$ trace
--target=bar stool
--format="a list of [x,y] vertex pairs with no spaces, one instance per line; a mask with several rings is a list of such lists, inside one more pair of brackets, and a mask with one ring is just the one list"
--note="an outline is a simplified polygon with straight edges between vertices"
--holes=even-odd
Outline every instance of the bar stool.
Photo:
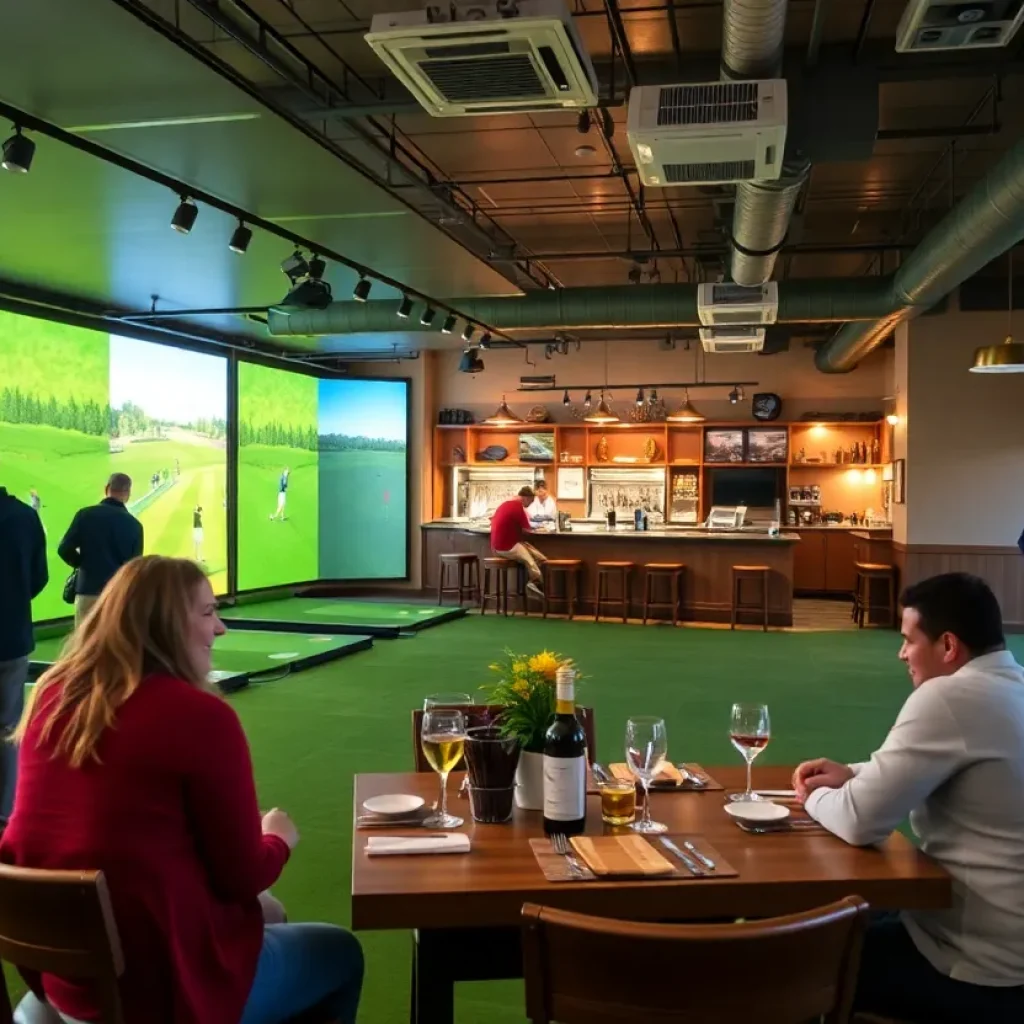
[[[595,622],[599,621],[602,603],[621,604],[622,622],[627,622],[630,602],[630,577],[635,563],[624,561],[598,561],[596,565],[598,572],[595,601]],[[607,595],[607,584],[609,580],[618,577],[620,586],[620,598],[612,597]]]
[[[541,565],[544,576],[544,586],[542,602],[542,617],[547,618],[550,603],[561,602],[566,604],[569,621],[573,619],[578,591],[578,576],[584,565],[580,559],[548,559]],[[552,596],[551,591],[556,579],[562,579],[563,597]]]
[[442,605],[444,594],[457,594],[459,606],[463,603],[464,596],[468,595],[469,599],[479,602],[481,598],[478,555],[469,553],[442,553],[439,557],[438,604]]
[[[865,616],[870,626],[872,611],[884,611],[886,616],[882,628],[893,628],[896,612],[895,566],[888,564],[860,562],[855,562],[856,584],[853,608],[853,617],[858,624],[858,628],[865,628]],[[885,593],[886,599],[884,603],[872,602],[872,581],[884,581],[886,585]]]
[[[754,611],[761,610],[763,631],[768,632],[768,607],[770,566],[756,565],[732,565],[731,630],[736,628],[738,612],[747,610]],[[741,603],[741,586],[743,581],[753,581],[760,586],[760,601],[756,603]]]
[[500,556],[483,558],[483,590],[481,598],[481,615],[485,614],[488,600],[494,600],[496,613],[503,613],[507,618],[509,601],[509,573],[516,572],[513,595],[518,598],[525,613],[526,607],[524,570],[520,563]]
[[[675,626],[680,616],[681,588],[682,576],[686,565],[682,563],[648,563],[643,566],[645,571],[643,613],[643,625],[647,622],[649,609],[670,608],[672,613],[671,624]],[[670,584],[671,601],[653,601],[654,585],[657,580],[664,580]]]

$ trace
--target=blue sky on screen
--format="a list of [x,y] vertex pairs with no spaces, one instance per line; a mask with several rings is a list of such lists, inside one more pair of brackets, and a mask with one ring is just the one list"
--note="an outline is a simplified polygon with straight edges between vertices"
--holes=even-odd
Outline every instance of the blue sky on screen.
[[324,434],[338,434],[405,441],[407,436],[407,384],[403,381],[382,381],[322,379],[319,384],[319,433]]
[[110,339],[110,402],[113,407],[120,408],[128,400],[142,408],[149,417],[182,425],[199,418],[227,419],[227,360],[223,357],[112,335]]

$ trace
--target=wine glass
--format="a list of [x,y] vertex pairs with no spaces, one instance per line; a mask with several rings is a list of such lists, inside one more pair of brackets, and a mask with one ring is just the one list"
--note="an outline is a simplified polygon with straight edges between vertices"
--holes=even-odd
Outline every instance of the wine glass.
[[644,790],[644,810],[641,820],[633,823],[630,828],[637,832],[651,834],[667,832],[667,825],[652,820],[650,814],[649,788],[651,783],[663,768],[667,757],[667,735],[664,719],[644,716],[629,718],[627,725],[625,745],[627,764],[631,772],[640,779]]
[[732,708],[730,727],[730,738],[732,743],[745,759],[747,768],[746,789],[745,793],[735,793],[730,796],[731,801],[757,801],[763,799],[752,791],[751,774],[752,764],[757,755],[765,749],[770,739],[770,720],[767,706],[763,704],[735,703]]
[[459,709],[465,706],[471,706],[475,703],[471,694],[460,692],[443,692],[428,695],[424,699],[423,706],[424,712],[433,709]]
[[461,711],[447,709],[432,709],[424,712],[421,729],[421,746],[425,757],[431,766],[440,776],[440,805],[438,810],[422,822],[425,827],[443,829],[457,828],[463,824],[463,819],[447,813],[447,781],[449,772],[462,759],[466,734],[466,721]]

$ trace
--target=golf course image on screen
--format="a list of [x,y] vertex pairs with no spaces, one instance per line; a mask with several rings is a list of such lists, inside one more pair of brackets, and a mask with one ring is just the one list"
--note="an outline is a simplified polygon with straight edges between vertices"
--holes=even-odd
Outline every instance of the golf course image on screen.
[[320,521],[319,574],[328,579],[400,579],[407,575],[407,480],[408,384],[405,380],[322,379],[319,383],[319,487]]
[[111,413],[109,406],[108,336],[98,332],[0,311],[0,486],[38,510],[46,532],[50,582],[33,603],[33,618],[38,621],[68,615],[71,609],[61,599],[62,585],[71,570],[57,556],[57,547],[78,508],[100,500],[109,471],[108,433]]
[[110,471],[126,472],[134,481],[129,509],[144,525],[145,553],[193,559],[205,568],[216,594],[228,592],[227,494],[227,362],[225,357],[110,335],[109,386],[111,413],[110,446]]
[[241,591],[315,580],[318,575],[318,381],[315,377],[241,361],[238,366],[238,586]]

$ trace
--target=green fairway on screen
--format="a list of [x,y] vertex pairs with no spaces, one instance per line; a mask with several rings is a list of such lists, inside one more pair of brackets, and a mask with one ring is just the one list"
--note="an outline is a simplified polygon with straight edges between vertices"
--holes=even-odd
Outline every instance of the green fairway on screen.
[[314,377],[242,361],[238,367],[238,586],[241,591],[314,580],[318,577],[319,500],[317,412],[319,383]]

